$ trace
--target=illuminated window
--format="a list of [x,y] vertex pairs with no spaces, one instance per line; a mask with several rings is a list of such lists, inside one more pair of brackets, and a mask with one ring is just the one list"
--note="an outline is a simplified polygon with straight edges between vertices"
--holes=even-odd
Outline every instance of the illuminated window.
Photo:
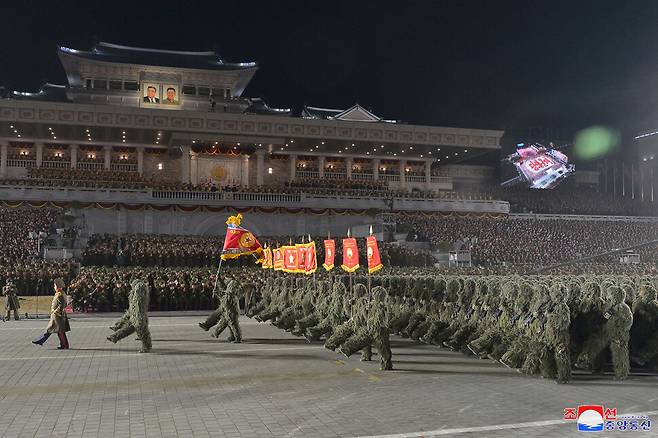
[[269,175],[273,174],[273,169],[274,168],[270,167],[268,169],[268,174],[271,174]]
[[158,163],[157,165],[157,169],[159,170],[163,170],[164,166],[163,167],[163,163]]

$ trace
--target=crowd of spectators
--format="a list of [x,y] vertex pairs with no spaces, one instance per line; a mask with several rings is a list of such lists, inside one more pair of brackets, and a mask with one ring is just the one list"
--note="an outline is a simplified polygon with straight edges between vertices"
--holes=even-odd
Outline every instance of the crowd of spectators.
[[4,207],[0,209],[0,214],[2,218],[0,221],[0,265],[9,265],[18,260],[30,260],[38,255],[38,239],[29,239],[29,233],[49,232],[57,217],[56,211],[52,209],[42,208],[43,209],[29,208],[8,208]]
[[402,216],[400,221],[410,223],[415,234],[421,239],[427,239],[436,247],[446,243],[455,248],[470,250],[473,261],[477,264],[487,266],[497,265],[505,263],[539,266],[552,264],[597,254],[658,238],[658,228],[654,222],[564,220],[554,219],[550,220],[502,218],[448,217],[437,216],[416,218]]
[[[117,266],[206,267],[217,266],[223,246],[224,236],[145,235],[135,234],[121,236],[106,234],[91,235],[82,254],[82,264],[86,266]],[[381,242],[379,246],[382,260],[386,266],[432,266],[435,261],[428,251],[417,250],[391,243]],[[272,246],[300,243],[303,239],[298,236],[259,236],[260,244]],[[317,236],[312,239],[316,242],[317,261],[320,266],[324,260],[323,237]],[[228,265],[248,266],[253,264],[253,258],[242,258],[227,262]],[[360,254],[365,265],[365,239],[357,239]],[[340,262],[342,255],[340,240],[336,239],[336,263]]]

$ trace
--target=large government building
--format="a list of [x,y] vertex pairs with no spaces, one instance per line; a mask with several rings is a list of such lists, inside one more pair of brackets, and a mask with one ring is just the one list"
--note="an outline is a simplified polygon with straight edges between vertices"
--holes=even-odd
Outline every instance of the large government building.
[[[493,181],[493,168],[469,164],[470,159],[500,148],[502,131],[417,125],[386,119],[358,103],[340,110],[306,105],[299,114],[269,105],[261,99],[244,97],[244,92],[259,67],[255,62],[226,62],[217,53],[160,50],[99,43],[89,51],[59,46],[57,52],[67,77],[67,85],[44,84],[38,92],[14,91],[0,101],[1,199],[6,202],[46,202],[96,207],[86,210],[96,231],[207,234],[221,232],[222,212],[232,209],[252,210],[251,224],[259,233],[274,234],[317,232],[372,222],[376,211],[508,213],[509,204],[474,194],[476,188]],[[337,187],[352,187],[340,193],[306,189],[321,181],[335,181]],[[100,184],[88,188],[78,181],[91,173]]]

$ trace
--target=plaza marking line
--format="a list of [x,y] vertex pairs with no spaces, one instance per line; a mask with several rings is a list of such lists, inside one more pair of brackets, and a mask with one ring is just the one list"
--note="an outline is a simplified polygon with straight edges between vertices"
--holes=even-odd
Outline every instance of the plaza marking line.
[[[561,419],[555,420],[549,420],[519,423],[513,423],[474,427],[470,427],[446,429],[442,429],[429,431],[381,435],[361,436],[356,438],[417,438],[421,437],[430,438],[435,436],[454,435],[466,433],[481,432],[490,432],[502,430],[519,429],[559,425],[571,425],[575,427],[574,421],[568,421]],[[627,414],[625,413],[618,415],[644,415],[651,416],[658,415],[658,411],[648,411],[650,412],[632,413]]]
[[[127,353],[119,349],[115,354],[102,354],[98,355],[94,354],[80,355],[43,356],[39,356],[8,358],[0,358],[0,362],[13,361],[20,361],[40,359],[79,359],[111,357],[139,356],[148,357],[157,357],[157,355],[146,353],[133,352]],[[297,350],[320,349],[324,346],[319,345],[317,346],[291,347],[263,348],[241,349],[221,350],[213,351],[213,353],[244,353],[266,351],[284,351]],[[166,347],[178,345],[188,345],[186,344],[173,344]],[[88,349],[84,351],[93,351],[93,349]],[[152,351],[157,353],[157,348]],[[99,351],[107,351],[105,348]],[[68,350],[72,352],[76,350]],[[171,352],[170,353],[175,354],[175,352]]]
[[[0,324],[0,331],[21,330],[30,330],[43,329],[43,325],[48,323],[48,319],[43,319],[39,321],[31,320],[28,322],[43,322],[37,327],[6,327]],[[69,318],[69,320],[75,324],[72,328],[75,332],[75,329],[100,328],[109,328],[109,325],[105,325],[99,326],[95,325],[93,326],[81,324],[77,324],[81,321]],[[198,326],[198,324],[193,323],[191,324],[149,324],[149,327],[162,327],[185,326]],[[255,322],[242,322],[241,320],[240,325],[257,325],[262,323],[254,321]]]

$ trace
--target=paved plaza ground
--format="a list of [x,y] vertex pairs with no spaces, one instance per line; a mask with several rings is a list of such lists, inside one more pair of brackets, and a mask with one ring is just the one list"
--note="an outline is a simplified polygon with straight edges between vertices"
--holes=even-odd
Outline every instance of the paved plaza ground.
[[[549,437],[582,436],[573,422],[562,421],[563,409],[581,404],[602,404],[617,408],[619,414],[647,413],[658,422],[658,376],[634,376],[624,383],[613,382],[610,376],[578,375],[572,384],[560,385],[534,377],[524,376],[491,361],[469,358],[462,354],[393,337],[392,344],[395,371],[380,372],[377,355],[372,362],[360,362],[358,356],[347,359],[323,348],[321,343],[310,344],[268,325],[243,318],[244,344],[233,344],[212,338],[196,326],[201,317],[191,314],[175,317],[152,314],[153,353],[140,355],[133,335],[114,346],[105,339],[115,318],[105,316],[72,318],[71,351],[58,351],[55,335],[42,348],[29,343],[46,327],[46,320],[0,323],[0,437],[269,437],[453,436],[462,437]],[[648,432],[615,432],[616,436],[658,436],[658,423]]]

